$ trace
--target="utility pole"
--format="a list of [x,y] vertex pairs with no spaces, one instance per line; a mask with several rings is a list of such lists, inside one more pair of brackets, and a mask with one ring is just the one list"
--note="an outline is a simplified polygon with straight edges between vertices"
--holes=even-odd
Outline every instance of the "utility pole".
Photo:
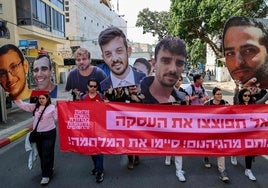
[[7,117],[6,102],[6,98],[4,89],[0,86],[0,122],[2,122],[6,123],[7,121]]

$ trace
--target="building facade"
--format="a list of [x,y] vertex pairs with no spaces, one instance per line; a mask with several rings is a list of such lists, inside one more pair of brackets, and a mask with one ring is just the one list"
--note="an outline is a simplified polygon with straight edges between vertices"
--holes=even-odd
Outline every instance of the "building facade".
[[152,59],[154,55],[154,51],[155,45],[152,45],[144,43],[137,43],[131,42],[130,45],[132,47],[132,51],[131,55],[129,59],[129,63],[132,65],[133,65],[136,59],[139,58],[144,58],[148,60],[148,61]]
[[[121,28],[126,34],[127,30],[127,22],[119,15],[114,11],[112,6],[109,0],[78,0],[80,1],[72,0],[65,0],[64,5],[66,29],[66,43],[58,45],[58,51],[62,58],[73,58],[72,53],[79,47],[83,47],[89,50],[91,54],[91,59],[98,60],[102,59],[101,55],[101,51],[98,42],[98,36],[101,31],[111,26],[115,26]],[[65,66],[60,69],[61,79],[64,83],[71,67],[67,67]]]
[[[0,26],[3,22],[8,31],[6,37],[0,36],[0,45],[9,44],[14,44],[20,48],[24,53],[30,64],[28,78],[29,86],[34,87],[31,65],[40,51],[46,51],[50,56],[53,62],[54,72],[54,76],[53,80],[57,83],[64,83],[72,66],[64,66],[64,58],[73,58],[73,51],[78,47],[86,47],[91,53],[93,59],[101,59],[101,53],[97,42],[98,34],[104,29],[111,26],[116,26],[120,28],[126,33],[127,25],[126,21],[114,11],[109,0],[24,0],[0,0]],[[2,100],[1,104],[2,108],[4,103]]]

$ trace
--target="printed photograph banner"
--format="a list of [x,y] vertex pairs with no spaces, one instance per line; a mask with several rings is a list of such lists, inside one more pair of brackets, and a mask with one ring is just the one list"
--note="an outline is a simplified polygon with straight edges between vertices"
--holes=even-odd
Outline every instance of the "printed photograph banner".
[[88,154],[126,154],[149,155],[171,155],[214,156],[247,155],[259,155],[268,154],[268,110],[267,105],[252,105],[248,106],[244,105],[216,106],[185,106],[173,105],[121,103],[87,102],[57,101],[59,130],[60,138],[60,147],[61,151]]

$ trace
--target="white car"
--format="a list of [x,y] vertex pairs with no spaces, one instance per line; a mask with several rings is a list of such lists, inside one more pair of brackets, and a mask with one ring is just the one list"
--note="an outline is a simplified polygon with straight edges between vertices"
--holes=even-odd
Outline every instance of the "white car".
[[185,89],[192,84],[192,83],[188,77],[184,74],[182,74],[183,79],[182,83],[180,87],[183,87],[181,88]]

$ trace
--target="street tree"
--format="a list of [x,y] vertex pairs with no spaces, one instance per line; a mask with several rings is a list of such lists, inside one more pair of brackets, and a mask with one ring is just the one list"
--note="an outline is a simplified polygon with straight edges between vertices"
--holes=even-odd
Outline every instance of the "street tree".
[[205,60],[206,54],[206,43],[199,39],[194,39],[189,46],[189,43],[187,46],[187,50],[189,54],[188,59],[189,65],[196,67],[198,63],[200,63],[205,64],[206,62],[206,58]]
[[168,33],[167,27],[170,21],[170,12],[166,11],[156,12],[158,11],[151,11],[147,8],[146,8],[139,12],[136,23],[136,27],[142,27],[143,29],[143,34],[147,33],[151,33],[153,36],[157,36],[160,41],[164,36],[166,36]]
[[224,0],[226,1],[218,0],[171,0],[171,9],[170,7],[171,20],[169,23],[168,30],[171,34],[175,36],[179,36],[187,41],[187,44],[191,46],[194,44],[194,39],[199,39],[210,45],[211,48],[218,57],[222,56],[221,55],[221,45],[219,45],[218,40],[221,36],[224,23],[229,17],[234,16],[244,16],[257,18],[261,18],[266,17],[268,10],[265,0]]

